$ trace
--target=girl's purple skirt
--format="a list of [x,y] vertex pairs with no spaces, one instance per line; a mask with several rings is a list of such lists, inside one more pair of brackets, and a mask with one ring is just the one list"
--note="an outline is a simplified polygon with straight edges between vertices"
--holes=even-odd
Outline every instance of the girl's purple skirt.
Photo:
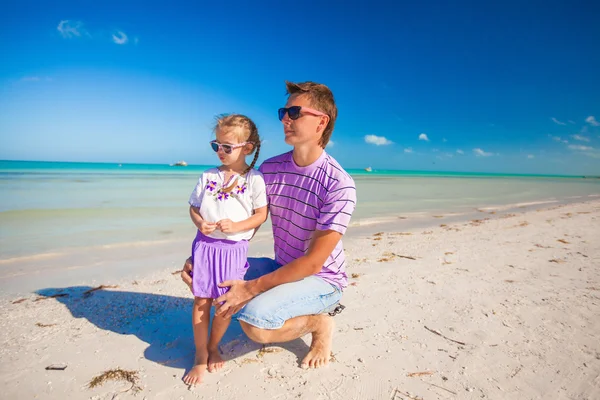
[[243,280],[245,274],[249,266],[247,261],[248,241],[244,240],[238,241],[233,241],[225,239],[216,239],[206,236],[198,231],[192,245],[192,252],[193,270],[192,277],[193,283],[192,287],[194,296],[201,298],[206,298],[215,299],[228,291],[230,287],[222,288],[217,286],[218,284],[228,280]]

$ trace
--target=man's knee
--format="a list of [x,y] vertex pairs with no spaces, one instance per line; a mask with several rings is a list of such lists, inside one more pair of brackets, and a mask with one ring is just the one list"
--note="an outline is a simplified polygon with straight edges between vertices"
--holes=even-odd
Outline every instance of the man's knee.
[[258,328],[252,325],[251,325],[244,321],[239,321],[241,326],[243,330],[250,339],[255,342],[263,344],[270,343],[271,332],[269,330]]

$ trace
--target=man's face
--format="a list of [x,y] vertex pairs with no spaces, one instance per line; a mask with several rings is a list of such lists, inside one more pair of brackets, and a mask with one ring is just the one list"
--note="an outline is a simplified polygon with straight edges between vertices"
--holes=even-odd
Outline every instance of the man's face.
[[[294,120],[290,119],[287,112],[282,121],[284,127],[285,141],[286,143],[293,146],[309,144],[317,145],[328,122],[328,116],[318,116],[301,112],[300,118]],[[287,108],[292,106],[296,106],[312,108],[310,103],[306,95],[298,94],[290,96],[285,106]]]

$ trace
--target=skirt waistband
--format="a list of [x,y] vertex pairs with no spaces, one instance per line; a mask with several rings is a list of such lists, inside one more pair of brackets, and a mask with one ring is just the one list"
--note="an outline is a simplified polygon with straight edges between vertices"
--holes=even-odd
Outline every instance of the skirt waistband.
[[200,241],[206,244],[217,247],[226,247],[224,246],[231,247],[237,248],[235,247],[243,248],[248,246],[248,241],[246,240],[235,241],[227,239],[215,238],[207,236],[200,232],[200,230],[197,230],[196,241]]

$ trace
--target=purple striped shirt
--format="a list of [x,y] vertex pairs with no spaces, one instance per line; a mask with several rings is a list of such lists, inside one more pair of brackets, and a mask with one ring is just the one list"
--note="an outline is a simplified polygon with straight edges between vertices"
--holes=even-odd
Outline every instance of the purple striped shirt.
[[[315,230],[333,230],[343,234],[345,233],[356,205],[356,188],[352,177],[329,155],[325,152],[311,165],[304,167],[296,166],[291,151],[264,161],[259,169],[264,176],[273,230],[275,259],[279,264],[284,265],[302,256],[306,253]],[[341,239],[317,276],[340,288],[347,287],[346,265],[343,244]]]

